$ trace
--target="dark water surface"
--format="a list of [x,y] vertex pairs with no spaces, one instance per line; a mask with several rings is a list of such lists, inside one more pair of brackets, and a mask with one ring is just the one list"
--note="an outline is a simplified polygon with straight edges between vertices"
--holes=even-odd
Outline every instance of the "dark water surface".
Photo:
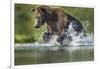
[[37,64],[52,63],[57,63],[70,62],[85,61],[93,61],[94,59],[94,47],[92,46],[31,46],[27,47],[22,46],[18,47],[15,47],[15,65],[22,65],[33,64]]

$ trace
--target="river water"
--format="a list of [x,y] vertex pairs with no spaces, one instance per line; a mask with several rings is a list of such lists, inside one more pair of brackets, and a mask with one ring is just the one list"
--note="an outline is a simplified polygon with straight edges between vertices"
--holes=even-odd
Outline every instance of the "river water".
[[23,46],[17,47],[16,45],[15,50],[15,65],[22,65],[33,64],[37,64],[56,63],[68,62],[72,62],[85,61],[93,61],[94,59],[94,47],[92,46]]

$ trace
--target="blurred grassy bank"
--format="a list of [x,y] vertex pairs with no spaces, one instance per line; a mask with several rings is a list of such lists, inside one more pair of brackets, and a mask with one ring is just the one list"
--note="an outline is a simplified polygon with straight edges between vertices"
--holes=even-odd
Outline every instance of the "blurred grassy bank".
[[[41,39],[42,32],[46,30],[46,24],[44,25],[39,29],[35,29],[34,26],[34,22],[35,18],[34,14],[31,10],[31,9],[36,7],[36,5],[26,4],[17,4],[16,2],[14,10],[15,12],[14,16],[15,18],[15,29],[13,30],[15,30],[14,34],[15,34],[14,38],[15,36],[14,40],[15,38],[15,43],[32,43],[36,41],[41,41],[42,37]],[[94,32],[94,9],[92,8],[83,8],[75,7],[77,8],[73,7],[61,7],[65,9],[65,11],[71,14],[76,17],[83,23],[86,21],[90,22],[89,23],[89,25],[87,29],[88,32]]]

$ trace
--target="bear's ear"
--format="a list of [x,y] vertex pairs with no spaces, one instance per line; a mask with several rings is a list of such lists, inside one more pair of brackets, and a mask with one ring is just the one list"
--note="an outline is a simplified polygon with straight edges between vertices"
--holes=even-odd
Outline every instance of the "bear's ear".
[[45,8],[44,7],[40,8],[42,12],[43,12],[48,15],[51,16],[51,10],[50,12],[49,8]]
[[31,11],[34,12],[35,12],[35,8],[32,8]]

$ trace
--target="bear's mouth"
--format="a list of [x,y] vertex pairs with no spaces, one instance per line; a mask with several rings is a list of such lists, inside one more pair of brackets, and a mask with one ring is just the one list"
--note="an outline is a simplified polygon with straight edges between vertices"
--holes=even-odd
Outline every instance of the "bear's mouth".
[[41,27],[37,25],[36,27],[35,25],[35,28],[39,28]]

